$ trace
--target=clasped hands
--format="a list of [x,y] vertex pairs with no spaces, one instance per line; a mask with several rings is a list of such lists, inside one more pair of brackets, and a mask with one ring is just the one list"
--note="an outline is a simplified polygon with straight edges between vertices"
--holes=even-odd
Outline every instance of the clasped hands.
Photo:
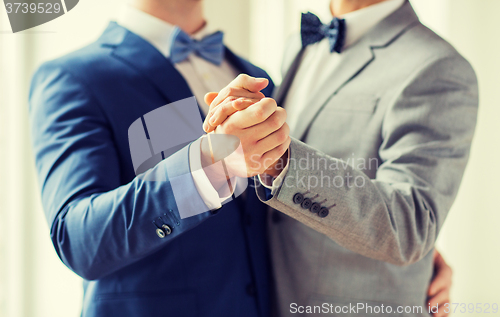
[[[210,107],[202,128],[209,134],[210,141],[203,141],[201,146],[202,158],[202,163],[205,169],[213,163],[224,159],[226,178],[239,177],[250,177],[265,173],[276,177],[286,165],[287,153],[291,140],[289,136],[290,130],[286,122],[286,112],[283,108],[279,107],[274,99],[265,97],[260,91],[268,86],[268,80],[264,78],[254,78],[247,75],[241,74],[227,86],[218,93],[208,93],[205,97],[205,101]],[[213,185],[216,177],[210,177]],[[223,180],[219,173],[219,184]]]

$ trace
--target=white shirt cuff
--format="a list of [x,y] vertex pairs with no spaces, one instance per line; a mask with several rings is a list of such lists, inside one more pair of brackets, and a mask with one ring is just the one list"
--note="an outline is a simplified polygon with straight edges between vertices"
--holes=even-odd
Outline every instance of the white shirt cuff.
[[224,201],[231,197],[231,195],[224,197],[220,197],[217,191],[212,185],[205,172],[203,169],[201,162],[201,151],[200,149],[201,141],[204,136],[202,136],[191,144],[189,151],[189,158],[191,174],[195,185],[198,192],[204,202],[210,211],[211,210],[221,208]]
[[288,163],[283,169],[280,174],[276,177],[266,174],[262,174],[258,175],[258,178],[262,185],[266,188],[271,190],[271,194],[274,195],[276,194],[277,190],[281,187],[289,167]]

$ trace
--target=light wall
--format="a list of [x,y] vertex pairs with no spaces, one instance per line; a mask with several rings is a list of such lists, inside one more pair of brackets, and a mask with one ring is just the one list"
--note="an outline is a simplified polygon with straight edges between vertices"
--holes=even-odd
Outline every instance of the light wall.
[[50,241],[48,227],[41,208],[39,194],[30,145],[27,117],[27,100],[30,78],[35,69],[44,61],[55,58],[78,48],[94,40],[104,29],[109,19],[116,16],[117,10],[124,1],[120,0],[87,0],[81,2],[69,13],[47,24],[16,34],[11,34],[5,10],[0,6],[0,164],[0,235],[4,243],[0,263],[0,317],[72,317],[80,316],[82,299],[81,279],[68,269],[59,259]]
[[497,201],[500,190],[500,166],[497,161],[500,156],[500,125],[498,121],[500,117],[500,99],[498,95],[500,84],[500,62],[498,55],[500,44],[498,17],[500,10],[500,0],[415,0],[414,2],[430,27],[439,29],[442,36],[450,41],[472,64],[478,76],[480,92],[480,103],[478,123],[469,164],[458,196],[438,240],[438,245],[454,270],[454,284],[452,294],[452,301],[462,303],[500,303],[500,247],[500,208]]
[[[29,142],[27,118],[27,93],[29,80],[34,69],[43,61],[57,57],[78,48],[95,39],[104,29],[108,21],[116,17],[120,6],[126,0],[85,0],[69,13],[45,25],[15,35],[11,34],[5,10],[0,9],[0,167],[0,289],[0,316],[17,317],[75,317],[80,315],[82,293],[80,279],[64,266],[58,258],[50,242],[47,225],[42,213]],[[500,83],[500,63],[496,55],[500,48],[500,28],[496,14],[500,9],[500,0],[413,0],[414,4],[423,21],[452,43],[471,61],[479,76],[481,101],[478,125],[470,162],[458,197],[438,241],[440,249],[454,269],[453,302],[500,302],[500,255],[498,251],[500,214],[496,201],[499,190],[500,169],[498,164],[500,131],[497,87]],[[287,36],[298,30],[300,11],[310,10],[327,17],[326,0],[309,1],[303,0],[254,0],[248,1],[206,0],[207,13],[213,25],[226,30],[226,41],[236,51],[267,70],[279,83],[281,57]]]

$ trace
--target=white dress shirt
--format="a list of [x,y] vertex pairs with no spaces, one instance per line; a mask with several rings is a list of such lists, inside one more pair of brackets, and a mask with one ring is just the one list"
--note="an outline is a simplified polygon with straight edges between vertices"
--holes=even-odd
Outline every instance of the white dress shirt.
[[[342,62],[344,54],[334,52],[330,54],[330,47],[329,40],[326,38],[318,42],[310,45],[305,48],[302,60],[282,106],[287,110],[287,122],[291,130],[295,128],[299,120],[302,110],[307,107],[307,103],[311,96],[317,93],[317,91]],[[372,28],[402,6],[405,0],[386,0],[386,1],[376,4],[367,7],[344,15],[338,18],[345,19],[346,27],[346,34],[344,50],[356,43],[360,39]],[[268,175],[260,175],[259,178],[264,186],[272,190],[273,195],[281,185],[288,168],[288,164],[275,179]],[[323,21],[327,25],[330,21]],[[333,15],[329,17],[333,20]]]
[[[226,59],[218,66],[192,53],[187,59],[181,62],[174,64],[174,66],[184,78],[197,100],[200,107],[205,115],[208,113],[208,107],[204,101],[205,94],[209,92],[218,92],[233,80],[239,73]],[[169,58],[171,42],[170,39],[175,26],[139,10],[129,5],[125,5],[120,13],[117,23],[132,32],[138,35],[150,43],[155,47],[167,58]],[[199,140],[191,145],[189,154],[191,173],[196,187],[200,195],[207,206],[209,210],[220,208],[222,202],[229,197],[224,197],[220,198],[218,193],[211,184],[208,178],[201,167],[199,144]],[[190,36],[194,39],[199,40],[213,32],[207,24],[201,30]]]

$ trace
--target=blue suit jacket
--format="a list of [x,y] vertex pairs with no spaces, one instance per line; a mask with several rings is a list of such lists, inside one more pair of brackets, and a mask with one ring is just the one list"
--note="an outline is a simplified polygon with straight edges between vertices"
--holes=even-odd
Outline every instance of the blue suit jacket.
[[[42,200],[53,243],[60,258],[70,269],[85,279],[83,316],[267,316],[269,312],[270,276],[265,229],[265,207],[256,198],[254,190],[248,190],[246,203],[233,202],[224,206],[217,214],[208,212],[180,220],[169,181],[174,175],[168,175],[165,182],[144,181],[134,175],[127,134],[129,126],[145,113],[167,104],[193,95],[185,81],[169,60],[143,39],[112,22],[99,40],[83,49],[41,66],[34,76],[30,96],[30,113],[33,145],[42,193]],[[159,163],[155,168],[174,170],[181,174],[189,172],[188,151],[186,147]],[[255,76],[268,77],[266,73],[226,49],[226,57],[239,71]],[[206,208],[193,183],[186,185],[185,203]],[[173,227],[173,233],[160,240],[153,221]],[[273,88],[272,83],[263,93],[269,96]]]

